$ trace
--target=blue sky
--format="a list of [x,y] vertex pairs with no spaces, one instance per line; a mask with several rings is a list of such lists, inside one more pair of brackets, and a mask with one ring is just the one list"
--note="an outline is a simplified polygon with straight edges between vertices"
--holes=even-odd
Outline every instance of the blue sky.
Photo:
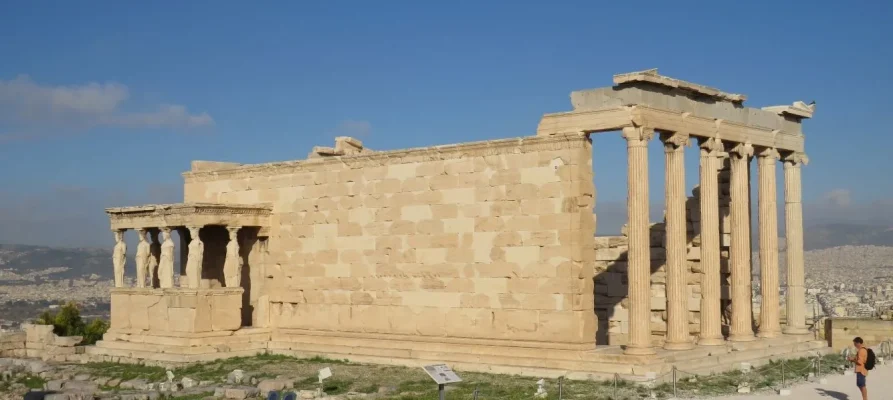
[[[810,164],[804,171],[804,199],[808,204],[806,220],[859,218],[893,224],[893,184],[887,176],[893,139],[888,123],[891,106],[893,51],[889,26],[893,8],[888,2],[596,2],[470,1],[434,2],[386,1],[269,2],[261,6],[243,2],[7,2],[0,17],[0,197],[0,242],[81,246],[113,244],[101,207],[181,200],[181,174],[194,158],[251,163],[304,158],[313,145],[329,145],[336,135],[356,135],[372,149],[390,149],[530,135],[543,113],[570,110],[570,91],[611,85],[612,74],[657,67],[663,74],[749,95],[748,106],[787,104],[797,100],[817,101],[816,117],[805,123]],[[605,213],[622,212],[625,195],[625,148],[618,135],[595,137],[595,167],[598,201]],[[652,143],[652,200],[660,203],[663,190],[662,148]],[[689,188],[697,181],[695,148],[688,155]]]

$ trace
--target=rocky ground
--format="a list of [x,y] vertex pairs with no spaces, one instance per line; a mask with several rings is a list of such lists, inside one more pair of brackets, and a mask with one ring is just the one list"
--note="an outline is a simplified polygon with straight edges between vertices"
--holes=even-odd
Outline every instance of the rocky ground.
[[[158,367],[110,363],[66,364],[49,364],[38,360],[0,359],[0,400],[45,398],[51,400],[112,399],[124,400],[175,399],[189,400],[206,399],[240,399],[263,398],[271,391],[296,393],[297,399],[325,398],[335,400],[362,398],[369,399],[438,399],[437,385],[419,368],[367,365],[324,359],[299,359],[281,356],[262,355],[249,358],[236,358],[169,369]],[[783,369],[778,363],[755,368],[706,377],[689,376],[679,367],[676,398],[708,398],[742,392],[771,393],[786,385],[806,380],[810,373],[822,375],[839,374],[843,366],[840,356],[827,356],[821,362],[821,372],[815,370],[815,359],[789,360]],[[544,397],[535,396],[539,378],[463,372],[458,371],[463,382],[447,386],[447,399],[515,400],[538,398],[559,399],[559,380],[543,380]],[[672,383],[637,384],[621,381],[561,381],[562,399],[615,399],[672,398],[674,387]],[[329,367],[334,374],[319,385],[318,370]],[[660,378],[668,381],[673,376],[668,374]]]

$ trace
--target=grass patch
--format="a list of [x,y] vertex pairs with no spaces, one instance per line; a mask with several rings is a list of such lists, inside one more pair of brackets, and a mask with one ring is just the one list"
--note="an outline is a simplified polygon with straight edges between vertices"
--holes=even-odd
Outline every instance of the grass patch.
[[43,378],[38,376],[30,375],[26,375],[17,378],[16,382],[24,385],[30,389],[42,389],[47,381]]
[[127,364],[107,362],[100,362],[98,363],[88,363],[81,366],[89,373],[94,376],[101,376],[116,379],[120,379],[122,382],[133,379],[144,379],[150,382],[159,381],[166,379],[166,369],[159,367],[134,364]]

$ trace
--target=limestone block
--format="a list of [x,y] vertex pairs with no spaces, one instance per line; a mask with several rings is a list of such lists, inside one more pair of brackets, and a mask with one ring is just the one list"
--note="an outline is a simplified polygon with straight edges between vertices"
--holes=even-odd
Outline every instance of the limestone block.
[[121,293],[111,292],[110,309],[110,329],[130,329],[130,295],[126,293]]
[[651,310],[654,311],[665,311],[667,308],[667,299],[664,297],[651,297]]
[[169,320],[168,326],[171,331],[176,332],[195,332],[196,308],[175,308],[173,307],[168,310]]
[[30,343],[51,344],[55,344],[55,336],[53,333],[53,325],[27,324],[22,324],[22,328],[25,332],[26,336],[26,341]]
[[617,261],[621,260],[625,261],[627,258],[628,248],[622,247],[616,247],[614,248],[610,248],[596,249],[595,256],[597,261]]

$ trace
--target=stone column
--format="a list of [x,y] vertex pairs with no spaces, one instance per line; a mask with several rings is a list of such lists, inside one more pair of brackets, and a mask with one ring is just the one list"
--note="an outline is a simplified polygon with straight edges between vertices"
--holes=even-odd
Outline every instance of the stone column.
[[667,335],[664,348],[670,350],[685,350],[693,347],[690,337],[688,323],[688,306],[687,295],[688,269],[686,253],[687,247],[687,224],[685,210],[686,201],[684,167],[684,151],[689,142],[688,134],[678,133],[662,134],[665,152],[665,177],[667,276],[666,288],[667,298]]
[[761,293],[762,297],[758,337],[770,338],[780,335],[779,312],[778,228],[777,223],[776,167],[779,156],[778,151],[770,147],[761,151],[758,156],[758,176],[759,192],[758,196],[759,222],[759,246],[760,268]]
[[[200,227],[196,226],[188,226],[191,238],[188,248],[188,260],[186,266],[186,287],[193,289],[199,289],[202,278],[202,267],[204,246],[200,236]],[[183,281],[183,277],[181,277],[181,282],[180,286],[184,288]]]
[[724,344],[721,328],[721,284],[719,206],[718,175],[720,164],[720,159],[723,155],[723,144],[719,139],[711,138],[700,139],[700,175],[699,190],[701,234],[701,266],[703,273],[701,284],[700,328],[699,345],[711,346]]
[[653,129],[641,127],[623,128],[623,137],[627,140],[628,150],[628,235],[629,239],[628,262],[628,283],[630,316],[628,345],[625,350],[625,354],[646,355],[655,353],[651,343],[651,324],[650,243],[649,199],[648,192],[648,157],[647,150],[648,142],[654,135]]
[[805,302],[803,240],[803,223],[801,197],[801,165],[809,163],[806,155],[802,153],[791,153],[784,158],[785,188],[785,205],[787,253],[787,287],[786,301],[787,323],[785,334],[804,334],[808,333],[805,323]]
[[126,261],[126,244],[124,241],[124,233],[127,229],[116,229],[118,230],[113,230],[116,243],[113,250],[113,271],[115,287],[124,287],[124,276]]
[[749,341],[755,339],[752,324],[752,276],[749,207],[749,159],[753,152],[752,146],[746,143],[737,145],[730,151],[731,163],[731,203],[730,207],[731,233],[730,259],[731,269],[731,292],[732,304],[729,341]]

